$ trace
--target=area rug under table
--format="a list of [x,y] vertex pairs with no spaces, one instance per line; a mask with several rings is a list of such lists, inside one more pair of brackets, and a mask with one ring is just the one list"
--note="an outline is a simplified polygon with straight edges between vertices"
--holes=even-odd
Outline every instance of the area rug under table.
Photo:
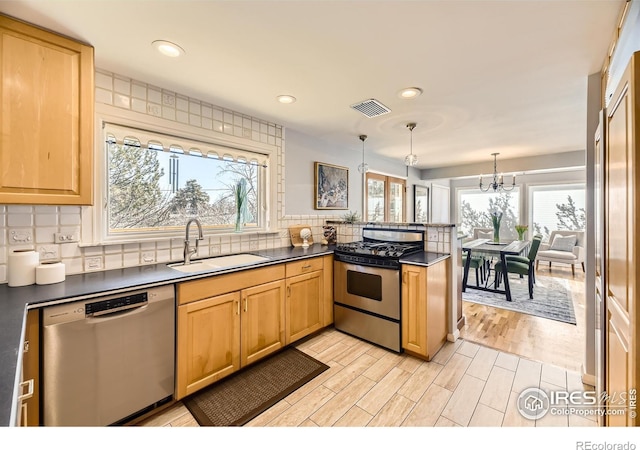
[[246,423],[330,367],[295,348],[290,347],[218,382],[184,399],[183,402],[201,426],[240,426]]
[[567,280],[537,276],[533,294],[534,298],[529,300],[527,278],[521,279],[510,275],[509,279],[512,297],[512,302],[507,302],[505,294],[469,289],[462,293],[463,300],[466,301],[490,306],[550,319],[576,325],[576,319],[572,299]]

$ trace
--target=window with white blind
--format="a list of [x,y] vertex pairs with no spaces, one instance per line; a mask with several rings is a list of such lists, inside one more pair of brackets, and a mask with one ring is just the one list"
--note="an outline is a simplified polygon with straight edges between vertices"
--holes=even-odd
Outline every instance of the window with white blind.
[[244,232],[261,231],[268,229],[268,178],[269,154],[238,148],[223,146],[201,140],[108,123],[104,123],[104,208],[99,221],[102,228],[102,241],[125,241],[136,238],[170,236],[184,232],[185,225],[190,218],[198,218],[205,230],[211,234],[235,231],[237,217],[237,187],[243,183],[245,208],[241,217]]

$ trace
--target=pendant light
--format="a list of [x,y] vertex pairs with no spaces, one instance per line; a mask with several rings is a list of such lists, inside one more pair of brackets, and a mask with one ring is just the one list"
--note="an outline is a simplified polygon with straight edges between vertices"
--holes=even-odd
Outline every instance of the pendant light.
[[412,153],[412,134],[413,130],[416,126],[416,123],[409,123],[406,125],[408,129],[409,127],[411,139],[410,144],[410,154],[405,157],[405,165],[410,166],[415,166],[418,162],[418,157]]
[[357,168],[359,172],[363,174],[367,172],[369,167],[365,162],[365,153],[364,142],[367,138],[367,135],[360,135],[359,138],[362,142],[362,162]]

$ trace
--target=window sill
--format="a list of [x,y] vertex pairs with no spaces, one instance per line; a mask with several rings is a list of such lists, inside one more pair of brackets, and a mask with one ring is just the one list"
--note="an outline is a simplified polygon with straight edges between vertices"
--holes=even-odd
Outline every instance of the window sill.
[[[81,248],[102,246],[134,244],[141,243],[166,241],[179,240],[184,240],[185,236],[184,231],[180,234],[175,234],[158,236],[142,237],[129,237],[121,239],[117,239],[94,242],[79,242],[78,245]],[[279,230],[247,230],[240,232],[232,232],[234,231],[215,233],[204,233],[204,238],[215,237],[250,236],[255,236],[259,235],[270,236],[281,234]]]

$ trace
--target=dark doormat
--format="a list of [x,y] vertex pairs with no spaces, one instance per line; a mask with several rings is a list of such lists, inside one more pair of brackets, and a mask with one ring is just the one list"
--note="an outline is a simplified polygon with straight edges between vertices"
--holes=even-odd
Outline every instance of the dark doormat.
[[201,426],[242,426],[267,409],[329,368],[330,367],[295,348],[291,347],[252,365],[204,389],[185,398],[183,402]]

